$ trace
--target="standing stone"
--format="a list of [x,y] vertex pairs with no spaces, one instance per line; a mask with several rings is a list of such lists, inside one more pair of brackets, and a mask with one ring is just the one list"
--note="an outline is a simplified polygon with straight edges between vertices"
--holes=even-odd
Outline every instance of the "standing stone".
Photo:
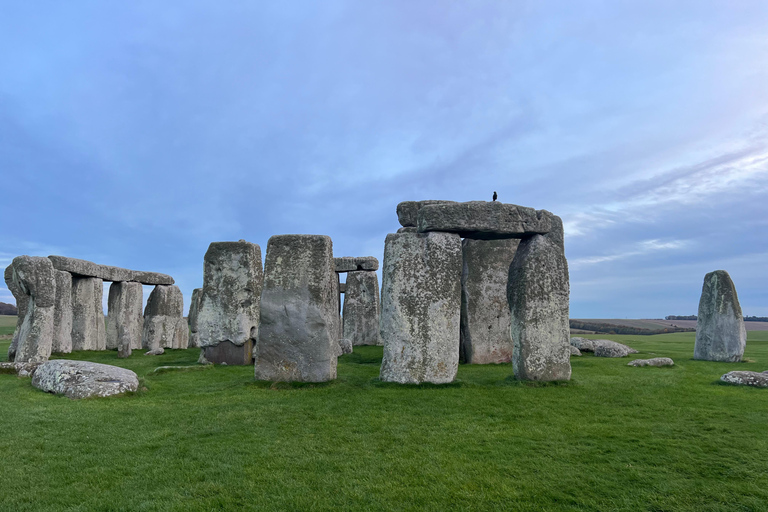
[[150,350],[161,348],[174,348],[174,342],[179,319],[183,317],[183,296],[177,285],[157,285],[150,294],[144,312],[144,320],[142,340],[142,348]]
[[337,329],[338,327],[337,337],[339,348],[339,355],[353,353],[352,343],[344,338],[343,329],[343,321],[341,315],[342,311],[341,290],[340,276],[337,270],[336,276],[336,280],[334,293],[336,298],[337,308],[339,315],[337,321]]
[[569,380],[571,376],[569,322],[569,273],[562,242],[562,223],[559,217],[553,216],[554,231],[547,235],[534,235],[521,241],[510,268],[507,289],[511,318],[511,331],[514,342],[513,353],[513,366],[516,379],[546,381]]
[[129,357],[133,349],[141,348],[144,321],[142,312],[143,300],[143,288],[140,282],[114,282],[110,285],[108,299],[107,334],[106,349],[111,350],[118,349],[118,357]]
[[104,322],[102,299],[103,295],[103,281],[99,278],[73,276],[72,283],[72,350],[76,351],[83,350],[106,350],[106,332]]
[[253,344],[257,338],[259,327],[260,299],[263,283],[263,274],[260,246],[243,240],[236,242],[217,242],[211,243],[205,255],[204,264],[204,279],[197,319],[200,345],[204,350],[206,360],[216,363],[239,364],[251,364]]
[[20,328],[14,361],[22,363],[46,361],[50,356],[53,339],[54,315],[56,292],[56,283],[53,267],[47,258],[24,256],[18,256],[13,261],[13,274],[12,279],[17,287],[28,296],[27,310],[24,319]]
[[182,317],[178,319],[171,348],[178,349],[187,349],[189,346],[189,329],[187,320]]
[[379,329],[379,318],[380,314],[378,277],[375,272],[367,271],[356,271],[347,273],[346,290],[343,307],[343,333],[344,339],[349,341],[351,345],[381,345],[381,341]]
[[338,340],[338,305],[337,278],[335,274],[331,239],[327,236],[315,235],[279,235],[270,238],[267,249],[263,290],[261,298],[260,325],[257,343],[254,350],[255,362],[255,376],[256,380],[320,382],[336,379],[337,358],[340,352]]
[[16,351],[18,344],[18,338],[20,333],[20,329],[26,315],[29,298],[20,287],[13,280],[13,264],[7,266],[4,272],[4,277],[6,285],[13,295],[16,301],[17,311],[17,323],[8,352],[8,361],[14,361]]
[[386,239],[382,277],[380,332],[385,349],[380,374],[381,381],[418,384],[423,382],[444,383],[452,382],[457,373],[459,354],[462,258],[460,237],[456,234],[432,232],[423,234],[409,233],[389,234]]
[[52,348],[52,352],[57,353],[70,353],[72,350],[72,318],[73,313],[72,304],[72,275],[65,271],[54,270],[56,282],[56,299],[54,313],[54,326]]
[[200,347],[200,340],[198,326],[198,315],[202,290],[202,288],[197,288],[193,290],[188,317],[189,329],[190,330],[189,347]]
[[734,284],[726,271],[718,270],[713,272],[706,274],[699,304],[694,353],[694,359],[727,362],[737,362],[741,361],[746,345],[746,332],[742,312]]
[[473,364],[507,363],[513,360],[513,342],[511,334],[510,311],[507,296],[507,287],[510,266],[513,260],[519,243],[518,239],[486,240],[464,239],[462,243],[463,267],[461,282],[462,286],[460,358],[462,362]]

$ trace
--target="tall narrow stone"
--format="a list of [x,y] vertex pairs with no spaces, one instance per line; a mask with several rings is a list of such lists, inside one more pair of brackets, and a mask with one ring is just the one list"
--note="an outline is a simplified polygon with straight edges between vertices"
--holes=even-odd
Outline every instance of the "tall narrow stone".
[[694,359],[727,362],[737,362],[741,361],[746,345],[746,331],[743,319],[743,315],[734,284],[727,271],[718,270],[713,272],[706,274],[699,304],[694,353]]
[[204,350],[205,358],[211,362],[233,364],[251,364],[253,344],[258,335],[259,325],[260,298],[263,284],[263,274],[260,246],[242,240],[237,242],[215,242],[210,244],[204,259],[204,279],[197,319],[197,328],[199,333],[200,345]]
[[383,265],[380,332],[384,347],[384,353],[380,376],[381,380],[402,383],[447,383],[453,381],[457,373],[459,354],[459,336],[461,293],[461,271],[462,267],[461,240],[458,234],[431,232],[422,234],[410,233],[389,234],[386,239]]
[[176,331],[179,324],[179,319],[183,319],[183,296],[177,285],[157,285],[150,294],[145,308],[142,341],[142,348],[150,350],[161,348],[179,348],[175,342],[177,335]]
[[193,290],[188,317],[188,323],[190,332],[189,345],[190,348],[200,346],[200,340],[198,324],[198,317],[202,288],[197,288]]
[[106,334],[102,303],[103,291],[103,281],[99,278],[73,276],[72,283],[72,350],[76,351],[83,350],[106,350]]
[[339,321],[337,279],[334,269],[332,242],[330,237],[318,235],[281,235],[271,237],[268,243],[265,266],[264,285],[261,298],[260,324],[257,344],[254,349],[255,363],[255,376],[257,380],[320,382],[336,379],[337,358],[339,354],[338,327]]
[[373,271],[355,271],[347,273],[345,295],[343,307],[343,335],[353,346],[362,345],[382,345],[379,331],[379,318],[380,312],[378,275]]
[[54,325],[52,347],[52,352],[57,353],[70,353],[72,350],[72,320],[73,316],[72,301],[72,275],[65,271],[54,270],[56,282],[56,298],[54,314]]
[[514,343],[513,352],[513,366],[516,379],[545,381],[569,380],[571,375],[569,339],[569,282],[568,267],[562,243],[562,223],[559,217],[553,216],[554,231],[546,235],[534,235],[521,241],[510,267],[507,291],[511,320],[511,332]]
[[24,256],[18,256],[13,261],[13,270],[12,279],[16,287],[28,296],[27,310],[20,328],[14,362],[37,362],[46,361],[50,356],[53,338],[54,316],[56,293],[56,280],[54,276],[53,266],[47,258]]
[[20,329],[26,315],[29,298],[18,284],[13,281],[13,264],[7,266],[4,272],[4,277],[6,285],[13,295],[16,301],[17,311],[17,323],[8,352],[8,361],[14,361],[15,356],[18,344],[18,338],[20,333]]
[[107,334],[106,349],[111,350],[117,349],[120,356],[128,357],[133,349],[141,348],[143,332],[143,288],[140,282],[114,282],[110,285],[108,299]]
[[507,285],[510,267],[519,243],[518,239],[486,240],[464,239],[462,243],[463,263],[462,279],[461,328],[460,358],[462,362],[473,364],[507,363],[512,361],[513,351],[513,342],[511,334],[510,311],[507,296]]

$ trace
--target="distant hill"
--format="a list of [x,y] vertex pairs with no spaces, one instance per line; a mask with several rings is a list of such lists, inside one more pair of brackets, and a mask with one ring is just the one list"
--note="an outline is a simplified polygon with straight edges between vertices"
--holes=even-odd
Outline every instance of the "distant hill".
[[15,305],[2,302],[0,302],[0,315],[17,315],[18,313],[17,307]]

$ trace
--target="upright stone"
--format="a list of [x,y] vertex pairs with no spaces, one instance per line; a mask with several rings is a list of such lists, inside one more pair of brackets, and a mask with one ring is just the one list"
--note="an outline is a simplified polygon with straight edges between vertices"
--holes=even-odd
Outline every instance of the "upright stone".
[[507,287],[510,266],[513,260],[519,243],[518,239],[486,240],[463,239],[462,243],[463,263],[462,279],[460,359],[464,363],[475,364],[507,363],[512,361],[513,353],[513,342],[511,334],[510,311],[507,296]]
[[53,338],[54,316],[56,293],[56,283],[53,267],[47,258],[24,256],[18,256],[13,261],[13,272],[12,279],[15,285],[28,297],[27,310],[20,328],[14,361],[22,363],[47,361],[50,356]]
[[402,383],[448,383],[454,379],[458,369],[461,293],[461,272],[462,268],[461,239],[457,234],[432,232],[423,234],[409,233],[388,234],[386,239],[383,268],[380,331],[384,352],[380,375],[381,380]]
[[381,345],[381,341],[379,329],[379,319],[380,311],[378,275],[371,271],[354,271],[347,274],[346,289],[343,307],[343,335],[353,346],[362,345]]
[[54,270],[56,285],[56,299],[54,313],[54,326],[52,346],[52,352],[57,353],[70,353],[72,350],[72,321],[73,317],[72,298],[72,275],[65,271]]
[[746,332],[742,312],[734,284],[727,271],[718,270],[713,272],[706,274],[699,304],[694,353],[694,359],[727,362],[737,362],[741,361],[746,345]]
[[143,288],[140,282],[114,282],[110,285],[108,299],[107,334],[106,349],[111,350],[117,349],[119,357],[128,357],[133,349],[141,349],[144,321],[142,312],[143,306]]
[[106,350],[106,334],[105,330],[102,300],[103,292],[103,281],[99,278],[73,276],[72,283],[72,347],[73,351],[86,350]]
[[263,290],[261,298],[260,324],[257,344],[254,349],[255,363],[255,378],[259,380],[320,382],[336,379],[337,357],[340,351],[338,341],[338,324],[339,320],[337,283],[330,237],[318,235],[279,235],[270,238],[267,249]]
[[18,339],[23,322],[26,315],[29,297],[18,284],[13,281],[13,264],[6,266],[4,273],[5,282],[9,290],[13,295],[16,301],[17,311],[17,323],[8,352],[8,361],[14,361],[18,343]]
[[183,316],[183,296],[177,285],[157,285],[150,294],[145,309],[142,342],[142,348],[150,350],[161,348],[174,348],[174,342],[179,321]]
[[554,229],[549,235],[534,235],[521,241],[510,267],[507,289],[511,320],[511,330],[513,342],[513,366],[516,379],[546,381],[569,380],[571,372],[570,360],[569,315],[569,281],[568,266],[564,253],[561,220],[553,215]]
[[198,324],[198,315],[202,290],[202,288],[197,288],[193,290],[188,317],[188,321],[190,333],[189,343],[189,347],[200,347],[200,340]]
[[260,299],[263,283],[263,274],[260,246],[243,240],[236,242],[217,242],[211,243],[205,255],[204,264],[204,279],[197,319],[200,345],[204,350],[204,357],[211,362],[243,365],[252,363],[253,344],[257,337],[259,328]]

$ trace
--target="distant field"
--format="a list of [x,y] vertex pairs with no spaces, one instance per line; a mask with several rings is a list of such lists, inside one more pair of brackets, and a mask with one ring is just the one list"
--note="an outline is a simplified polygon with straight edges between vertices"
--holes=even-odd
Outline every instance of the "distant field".
[[[651,319],[573,319],[586,322],[604,323],[652,330],[670,327],[696,328],[696,320],[673,320]],[[747,331],[764,331],[768,330],[768,322],[745,322]]]
[[0,340],[4,336],[12,335],[14,331],[16,324],[17,320],[17,316],[13,315],[0,315]]

